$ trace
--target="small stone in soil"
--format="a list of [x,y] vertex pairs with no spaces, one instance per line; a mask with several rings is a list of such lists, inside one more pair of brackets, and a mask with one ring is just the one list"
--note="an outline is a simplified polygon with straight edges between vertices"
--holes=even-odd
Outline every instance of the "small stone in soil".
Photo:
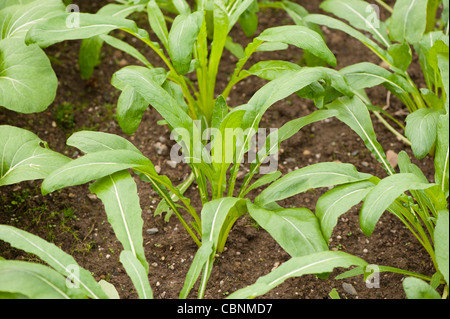
[[150,228],[152,229],[147,229],[146,233],[149,235],[152,235],[158,233],[159,229],[158,231],[158,228]]
[[349,293],[349,294],[354,296],[357,295],[357,291],[356,290],[353,286],[352,284],[344,283],[343,282],[342,286],[345,292]]

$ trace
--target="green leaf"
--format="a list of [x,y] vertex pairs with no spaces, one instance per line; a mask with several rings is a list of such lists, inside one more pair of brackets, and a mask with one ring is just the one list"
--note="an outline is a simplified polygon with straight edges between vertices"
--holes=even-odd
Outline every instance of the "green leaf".
[[288,44],[293,45],[310,52],[325,61],[332,66],[336,66],[337,63],[334,54],[329,49],[320,34],[304,26],[282,26],[278,27],[274,27],[265,30],[256,38],[260,40],[271,42],[282,42]]
[[212,265],[219,243],[220,237],[223,233],[224,229],[229,231],[230,227],[238,217],[244,213],[243,209],[245,206],[245,200],[237,198],[226,197],[211,201],[205,204],[202,210],[202,245],[196,254],[186,277],[184,285],[180,294],[180,299],[185,299],[194,285],[203,270],[199,291],[200,297],[204,291],[208,279],[211,273]]
[[175,19],[170,30],[168,37],[168,51],[174,67],[179,74],[184,75],[188,73],[190,67],[194,45],[196,39],[200,31],[203,20],[203,12],[198,11],[188,15],[178,15]]
[[61,0],[38,0],[28,3],[23,3],[23,1],[14,4],[5,9],[0,11],[0,21],[2,21],[0,29],[0,40],[11,38],[15,38],[24,39],[29,29],[35,24],[46,19],[65,13],[66,9]]
[[127,273],[131,279],[140,299],[153,299],[153,293],[148,280],[148,273],[142,264],[142,262],[137,259],[133,253],[127,250],[123,250],[120,255],[120,261],[123,265]]
[[439,116],[437,127],[437,138],[436,142],[435,163],[434,161],[435,169],[435,180],[436,184],[440,185],[442,191],[448,199],[449,193],[449,152],[450,154],[449,145],[449,114]]
[[346,33],[352,37],[360,41],[370,49],[378,56],[383,59],[387,59],[387,52],[378,45],[378,44],[362,33],[343,22],[337,19],[330,17],[326,15],[316,14],[312,14],[307,16],[304,20],[308,22],[313,23],[320,25],[325,25],[329,28],[339,30]]
[[127,85],[123,90],[118,99],[117,104],[117,118],[118,122],[124,133],[131,135],[136,132],[140,124],[145,111],[146,111],[149,106],[148,102],[131,86]]
[[46,178],[42,184],[42,191],[44,195],[52,192],[56,190],[71,186],[80,185],[115,173],[127,169],[143,166],[152,167],[151,162],[144,156],[133,151],[123,150],[116,150],[112,151],[106,151],[91,153],[72,161],[65,165],[54,171]]
[[110,299],[120,299],[120,297],[115,287],[110,283],[105,280],[101,280],[100,279],[99,284],[104,292],[109,298]]
[[[112,37],[104,38],[107,34],[103,34],[82,40],[79,55],[79,62],[80,72],[83,79],[87,79],[91,77],[95,67],[100,63],[100,53],[105,41],[112,46],[118,48],[118,49],[128,53],[136,51],[133,47],[122,41]],[[125,18],[132,13],[136,11],[140,11],[145,5],[130,5],[108,4],[102,8],[96,13],[99,15],[103,15],[121,19]],[[145,57],[143,60],[146,61]]]
[[94,36],[94,37],[83,40],[80,47],[78,63],[82,79],[89,79],[92,75],[94,71],[95,67],[99,65],[101,61],[100,58],[100,53],[103,46],[104,41],[98,36]]
[[274,211],[268,210],[249,203],[247,206],[251,217],[273,237],[281,247],[293,257],[299,257],[308,255],[317,252],[328,250],[328,244],[324,239],[321,232],[318,220],[312,212],[305,208],[282,209]]
[[372,234],[379,219],[386,209],[403,193],[408,190],[423,190],[434,186],[434,184],[428,183],[424,183],[423,179],[411,173],[400,173],[398,174],[392,175],[380,181],[367,195],[364,201],[364,203],[360,212],[360,224],[362,230],[366,236],[370,236]]
[[399,42],[406,42],[414,44],[420,41],[426,29],[427,15],[427,0],[398,0],[395,4],[393,13],[390,22],[390,35],[393,40]]
[[51,172],[69,162],[70,159],[58,153],[41,146],[42,141],[34,134],[26,130],[10,126],[0,126],[0,156],[1,160],[0,171],[0,186],[18,183],[22,181],[43,179],[48,176]]
[[42,112],[52,103],[55,98],[57,89],[57,79],[49,60],[45,53],[36,45],[25,46],[23,39],[7,39],[5,40],[0,40],[0,105],[17,112],[28,113]]
[[254,0],[250,6],[240,15],[239,19],[239,23],[243,30],[246,36],[249,37],[253,36],[257,29],[258,25],[258,17],[256,13],[260,10],[259,9],[258,4],[256,0]]
[[149,266],[146,260],[145,253],[143,246],[143,238],[142,234],[143,230],[142,210],[141,210],[137,187],[135,182],[129,172],[125,170],[113,174],[100,179],[90,186],[91,192],[96,194],[102,201],[105,207],[108,220],[112,227],[117,238],[121,243],[125,250],[129,250],[140,262],[148,273]]
[[407,116],[406,120],[406,125],[405,136],[411,141],[414,154],[419,160],[425,157],[433,146],[436,140],[437,135],[437,131],[436,129],[441,112],[430,109],[420,109]]
[[442,274],[446,282],[449,283],[449,214],[448,210],[440,210],[438,214],[434,236],[436,258],[440,273]]
[[346,20],[354,27],[368,32],[372,34],[374,38],[386,47],[390,47],[391,43],[389,39],[386,26],[379,18],[377,14],[370,5],[369,3],[359,0],[326,0],[321,3],[320,8],[339,17],[340,18]]
[[128,54],[132,57],[139,61],[143,64],[148,68],[154,68],[151,64],[143,54],[139,52],[136,48],[127,43],[112,36],[110,36],[105,34],[99,36],[103,41],[111,46]]
[[211,124],[211,128],[219,128],[223,120],[226,116],[228,113],[228,106],[226,102],[226,101],[222,95],[221,95],[216,98],[216,100],[213,112]]
[[152,29],[154,31],[158,38],[164,46],[164,47],[168,48],[168,34],[169,34],[165,20],[162,12],[155,0],[150,0],[147,5],[147,10],[149,22]]
[[132,143],[125,139],[119,136],[114,134],[110,134],[102,132],[88,131],[81,131],[77,132],[70,136],[66,143],[70,146],[76,147],[85,153],[93,153],[102,151],[117,150],[126,150],[133,151],[140,154],[140,152]]
[[359,173],[353,165],[340,163],[318,163],[300,169],[286,175],[269,186],[256,198],[255,203],[259,206],[263,207],[267,204],[290,197],[314,188],[326,187],[365,180],[366,180],[372,176],[368,174]]
[[10,226],[0,225],[0,239],[7,242],[16,248],[38,256],[42,260],[58,272],[67,277],[73,282],[72,290],[81,292],[92,298],[98,299],[101,298],[107,298],[102,290],[89,271],[82,268],[78,265],[72,256],[64,252],[59,248],[52,244],[36,236],[22,230]]
[[411,49],[409,45],[405,43],[401,43],[403,44],[395,44],[391,46],[388,50],[388,52],[393,61],[393,65],[403,71],[407,71],[407,70],[412,62],[412,58],[413,58]]
[[0,3],[0,10],[1,10],[9,6],[18,5],[28,4],[29,3],[34,1],[36,0],[5,0]]
[[255,64],[247,71],[251,74],[267,80],[273,80],[289,72],[297,71],[301,69],[300,66],[291,62],[279,60],[270,60],[268,61],[261,61]]
[[173,97],[161,86],[164,82],[167,75],[163,69],[147,69],[142,67],[130,66],[120,70],[113,75],[112,84],[117,88],[123,90],[128,85],[134,88],[147,102],[149,104],[154,107],[169,124],[173,128],[185,128],[192,131],[192,120],[185,111]]
[[6,260],[0,262],[0,291],[5,292],[22,294],[31,299],[84,299],[88,297],[78,290],[69,288],[66,284],[66,278],[54,270],[44,265],[20,261],[12,261]]
[[429,284],[422,280],[417,278],[412,277],[408,277],[403,281],[403,285],[406,295],[407,299],[441,299],[441,297],[437,291],[432,288]]
[[327,105],[326,108],[336,110],[340,113],[336,117],[341,121],[348,125],[353,131],[359,135],[364,142],[366,146],[375,156],[378,161],[383,164],[384,167],[389,174],[393,174],[394,172],[386,157],[384,151],[378,141],[377,141],[370,114],[365,104],[356,96],[352,98],[342,97]]
[[353,89],[358,90],[366,88],[370,88],[381,84],[385,85],[389,90],[395,94],[412,93],[414,92],[414,88],[402,77],[379,66],[368,62],[362,62],[344,68],[340,70],[340,73],[344,75],[349,84]]
[[247,194],[253,190],[263,186],[271,183],[280,178],[282,174],[280,171],[276,171],[265,175],[256,181],[249,187],[246,190],[243,195],[243,197]]
[[347,268],[351,266],[366,266],[367,262],[355,256],[350,255],[343,252],[333,251],[324,251],[305,256],[292,258],[270,273],[260,278],[252,285],[239,290],[228,297],[228,299],[250,299],[263,295],[282,283],[289,278],[298,277],[309,274],[319,274],[332,272],[334,268],[342,267],[343,268]]
[[336,187],[322,195],[317,202],[315,212],[320,222],[321,228],[327,242],[331,237],[333,230],[337,223],[339,217],[353,207],[361,202],[372,188],[376,185],[369,181],[363,181],[354,183],[342,185]]
[[[74,40],[90,38],[98,35],[105,34],[117,29],[128,31],[138,34],[143,33],[137,27],[135,22],[131,20],[123,19],[104,15],[84,13],[66,13],[49,19],[43,20],[33,25],[27,34],[26,39],[27,44],[33,43],[42,44],[51,44],[67,40]],[[74,17],[74,21],[69,20]]]

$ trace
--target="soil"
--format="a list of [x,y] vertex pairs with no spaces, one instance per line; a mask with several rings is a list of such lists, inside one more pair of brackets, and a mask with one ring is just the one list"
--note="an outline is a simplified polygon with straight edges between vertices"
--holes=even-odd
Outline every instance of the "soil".
[[[91,79],[85,81],[80,78],[77,62],[80,41],[71,41],[54,45],[46,50],[60,81],[57,98],[47,111],[39,114],[24,115],[0,109],[0,123],[29,129],[49,144],[52,149],[74,158],[81,155],[78,150],[66,146],[65,141],[73,132],[85,129],[101,131],[121,135],[132,142],[176,184],[188,175],[189,168],[180,164],[173,168],[168,165],[169,154],[157,155],[154,144],[161,142],[171,148],[169,129],[156,123],[162,119],[154,109],[147,109],[137,132],[131,136],[124,135],[115,118],[115,106],[119,93],[110,83],[111,75],[123,66],[137,63],[133,59],[110,47],[103,47],[102,62],[96,69]],[[119,261],[119,255],[122,248],[109,225],[101,201],[91,196],[88,185],[68,188],[43,197],[40,193],[40,181],[35,181],[0,188],[0,223],[16,226],[52,242],[73,256],[81,266],[92,272],[97,280],[106,279],[116,287],[122,299],[136,299],[137,295],[130,280]],[[144,222],[143,234],[147,259],[150,266],[149,280],[156,299],[172,299],[177,298],[197,248],[175,217],[165,222],[164,216],[152,216],[160,200],[149,185],[137,179]],[[362,258],[370,263],[395,267],[433,276],[433,267],[429,257],[423,248],[397,218],[387,213],[383,215],[373,235],[367,238],[358,228],[358,205],[340,218],[330,241],[330,249],[344,251]],[[224,252],[216,260],[205,296],[208,299],[222,299],[237,290],[254,283],[257,279],[289,259],[289,255],[246,214],[233,227]],[[354,164],[358,170],[382,177],[387,176],[382,168],[366,149],[359,137],[337,119],[308,126],[282,145],[279,168],[283,174],[314,163],[332,161]],[[356,299],[403,299],[402,275],[382,273],[379,288],[367,288],[361,276],[340,280],[333,279],[345,269],[336,269],[328,279],[319,279],[312,275],[288,280],[262,297],[276,299],[328,299],[332,289],[336,288],[341,298]],[[358,42],[339,32],[323,29],[327,42],[338,60],[338,69],[358,62],[367,61],[379,64],[379,59]],[[309,114],[316,109],[313,103],[294,95],[271,106],[264,117],[262,127],[279,127],[289,120]],[[231,92],[229,105],[236,106],[244,103],[266,82],[251,76],[241,83]],[[411,156],[411,151],[395,138],[377,119],[373,120],[378,140],[385,149],[396,153],[406,149]],[[284,12],[266,9],[260,11],[258,33],[268,27],[293,23]],[[314,211],[316,200],[327,190],[316,190],[282,201],[283,206],[306,207]],[[290,48],[289,50],[255,55],[255,59],[281,59],[294,62],[301,61],[301,50]],[[233,71],[237,59],[225,51],[218,82],[218,90],[223,89],[228,78]],[[37,258],[12,248],[8,244],[0,242],[0,255],[7,259],[18,259],[38,262]],[[382,87],[367,92],[375,105],[385,106],[388,92]],[[95,12],[109,1],[78,1],[82,12]],[[431,181],[434,177],[433,160],[428,157],[417,163]],[[391,98],[389,111],[404,121],[403,106],[396,98]],[[185,194],[199,211],[202,206],[196,190],[193,185]],[[244,44],[250,41],[237,25],[232,31],[233,40]],[[319,1],[297,0],[311,12],[319,12]],[[415,59],[411,72],[414,81],[421,81],[420,67]],[[162,65],[149,50],[141,48],[154,65]],[[148,234],[147,229],[158,228],[158,233]],[[140,26],[145,26],[145,19],[138,17]],[[189,298],[196,298],[194,289]],[[348,284],[354,287],[353,293]]]

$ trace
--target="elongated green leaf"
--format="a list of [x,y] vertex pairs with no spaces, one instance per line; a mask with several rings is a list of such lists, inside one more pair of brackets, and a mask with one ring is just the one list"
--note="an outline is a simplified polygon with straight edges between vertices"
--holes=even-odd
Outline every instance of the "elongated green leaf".
[[325,25],[330,28],[342,31],[353,37],[361,42],[374,52],[379,57],[386,59],[387,52],[383,49],[375,42],[359,31],[355,29],[343,22],[334,18],[330,17],[326,15],[316,14],[312,14],[305,17],[304,20],[308,22],[313,23],[320,25]]
[[372,176],[368,174],[359,173],[353,165],[340,163],[318,163],[295,171],[286,175],[272,184],[261,193],[255,200],[255,204],[262,207],[270,203],[287,198],[306,191],[313,188],[327,187],[336,185],[365,180],[369,179]]
[[49,19],[43,20],[33,25],[27,34],[26,39],[26,44],[34,43],[46,45],[68,40],[84,39],[93,37],[99,35],[108,33],[113,30],[120,29],[133,32],[137,34],[142,34],[142,30],[138,30],[135,22],[131,20],[123,19],[104,15],[84,13],[66,13]]
[[116,38],[117,37],[110,36],[105,34],[99,36],[103,41],[111,46],[128,54],[145,65],[146,67],[151,68],[153,68],[151,64],[143,54],[139,52],[136,48],[125,42]]
[[449,280],[449,214],[448,210],[442,210],[438,212],[438,216],[434,236],[435,247],[436,253],[436,259],[438,264],[439,270],[448,284]]
[[420,41],[426,29],[427,17],[427,8],[428,0],[399,0],[395,2],[394,10],[390,22],[390,34],[393,40],[400,42],[406,42],[414,44]]
[[78,265],[72,256],[64,252],[53,244],[47,242],[39,237],[13,227],[4,225],[0,225],[0,240],[6,241],[14,247],[36,255],[54,269],[72,281],[72,289],[80,291],[92,298],[107,298],[89,271],[82,268]]
[[417,278],[412,277],[408,277],[403,281],[403,285],[406,295],[407,299],[441,299],[441,297],[437,291],[432,288],[429,284],[422,280]]
[[17,5],[22,4],[27,4],[36,0],[5,0],[0,3],[0,10],[9,6]]
[[143,244],[143,226],[142,213],[136,184],[129,172],[125,170],[113,174],[100,179],[90,186],[90,190],[98,196],[103,202],[108,217],[108,221],[111,225],[117,238],[121,243],[125,250],[129,250],[141,263],[148,273],[149,266],[146,260]]
[[172,128],[185,128],[192,131],[192,119],[187,115],[185,111],[173,97],[161,86],[164,82],[167,75],[163,69],[152,69],[152,70],[141,67],[126,67],[113,74],[112,83],[116,88],[123,90],[127,85],[132,87],[152,106],[158,111],[169,124]]
[[133,151],[139,154],[141,154],[139,150],[129,141],[119,136],[114,134],[110,134],[102,132],[88,131],[81,131],[73,134],[67,141],[67,145],[75,147],[79,149],[85,153],[90,153],[113,150],[126,150]]
[[242,215],[242,211],[245,206],[245,200],[228,197],[211,201],[205,204],[202,210],[202,247],[198,250],[186,277],[182,291],[180,293],[180,299],[187,298],[190,291],[202,272],[201,284],[200,291],[204,291],[208,279],[210,275],[215,254],[218,245],[219,237],[224,227],[229,219],[236,220],[238,215]]
[[310,52],[323,60],[332,66],[336,66],[337,63],[334,55],[328,48],[323,39],[319,34],[304,26],[281,26],[279,27],[275,27],[264,30],[257,38],[259,40],[271,42],[282,42],[288,44],[293,45]]
[[62,166],[70,161],[70,159],[62,155],[47,148],[41,146],[42,141],[34,134],[26,130],[10,126],[0,126],[0,157],[1,161],[0,170],[0,186],[17,183],[22,181],[42,179],[48,176],[54,170]]
[[383,83],[388,89],[394,93],[402,94],[403,93],[413,93],[414,89],[405,79],[396,74],[392,73],[385,69],[377,65],[366,62],[362,62],[347,67],[340,70],[347,80],[350,86],[356,90],[373,87]]
[[257,29],[258,25],[258,17],[256,13],[259,11],[258,3],[254,0],[250,6],[241,14],[238,21],[243,30],[247,37],[249,37],[253,36]]
[[120,299],[120,297],[118,293],[116,288],[110,283],[105,280],[100,280],[99,283],[100,286],[109,299]]
[[284,74],[288,72],[297,71],[302,68],[298,65],[287,61],[277,60],[271,60],[269,61],[262,61],[255,64],[247,71],[253,75],[254,75],[267,80],[273,80]]
[[168,46],[168,34],[169,34],[165,20],[162,12],[155,0],[150,0],[147,5],[147,11],[150,25],[152,29],[155,33],[163,45],[167,48]]
[[249,203],[248,206],[249,212],[253,219],[271,235],[283,249],[293,257],[299,257],[309,255],[318,252],[328,250],[328,244],[323,238],[318,220],[311,211],[305,208],[301,208],[283,209],[275,211],[268,210]]
[[399,173],[385,178],[378,183],[367,195],[360,213],[360,223],[362,231],[368,236],[372,234],[379,219],[384,212],[395,200],[399,196],[407,190],[423,190],[434,186],[434,184],[428,183],[424,183],[422,179],[411,173]]
[[449,114],[445,115],[442,115],[439,117],[437,129],[438,133],[437,134],[436,146],[435,159],[435,182],[441,186],[441,190],[448,199],[449,193],[449,152],[450,154],[449,145]]
[[243,196],[244,196],[250,192],[251,191],[258,188],[271,183],[281,177],[282,173],[280,171],[276,171],[265,175],[253,183],[245,192]]
[[349,209],[358,204],[363,200],[368,193],[368,192],[376,185],[369,181],[364,181],[337,186],[320,197],[317,202],[315,211],[316,215],[320,221],[320,225],[323,233],[327,241],[331,238],[332,232],[337,223],[338,219],[342,214],[346,213]]
[[351,266],[366,266],[367,262],[355,256],[350,255],[343,252],[333,251],[324,251],[305,256],[292,258],[270,273],[260,278],[252,285],[237,291],[229,296],[228,299],[251,299],[263,295],[286,280],[293,277],[299,277],[308,274],[319,274],[332,272],[333,269],[338,267],[347,268]]
[[0,21],[2,21],[0,28],[0,40],[2,39],[15,38],[24,39],[29,29],[35,24],[46,19],[65,13],[66,11],[64,4],[59,0],[38,0],[30,3],[17,3],[17,5],[12,6],[0,11]]
[[44,181],[42,185],[42,191],[44,195],[65,187],[80,185],[115,173],[123,170],[142,166],[153,167],[150,161],[144,156],[133,151],[123,150],[116,150],[112,151],[106,151],[91,153],[72,161],[56,170],[51,173]]
[[339,17],[348,21],[355,28],[370,32],[374,37],[378,41],[386,47],[390,47],[391,43],[389,39],[386,26],[379,18],[377,13],[369,3],[361,0],[326,0],[321,3],[320,8]]
[[388,51],[389,55],[392,59],[393,63],[393,66],[405,72],[407,71],[412,62],[413,57],[410,45],[406,43],[396,43],[398,44],[393,44],[389,49]]
[[5,40],[0,40],[0,105],[17,112],[28,113],[42,112],[52,103],[56,95],[57,85],[57,78],[45,53],[36,45],[25,46],[23,39],[7,39]]
[[[81,45],[79,55],[79,62],[80,72],[83,79],[87,79],[91,77],[95,67],[100,63],[100,54],[104,41],[113,46],[135,57],[132,53],[135,53],[136,49],[124,42],[112,37],[104,38],[105,35],[98,35],[91,38],[84,39]],[[145,6],[143,4],[131,5],[108,4],[102,8],[96,13],[99,15],[103,15],[123,19],[133,12],[142,10]],[[146,61],[146,59],[144,58],[137,60]]]
[[12,261],[6,260],[0,262],[0,292],[18,293],[22,294],[32,299],[84,299],[88,297],[78,290],[69,288],[66,284],[66,278],[51,268],[38,264],[31,263],[20,261]]
[[406,137],[411,141],[414,154],[419,160],[425,157],[433,146],[436,140],[437,134],[436,128],[438,123],[439,117],[441,112],[431,109],[420,109],[410,114],[406,120],[407,123],[405,133]]
[[389,174],[393,174],[394,172],[385,155],[384,151],[379,143],[378,143],[369,112],[366,106],[357,96],[350,99],[346,97],[340,98],[327,105],[326,108],[336,110],[340,113],[336,117],[350,127],[353,131],[359,135],[364,142],[366,146],[375,156],[379,162],[383,164],[384,167]]
[[143,266],[141,261],[137,259],[133,253],[127,250],[123,250],[120,255],[120,260],[124,267],[127,273],[131,279],[140,299],[153,299],[153,293],[148,280],[148,272]]
[[[272,104],[298,91],[319,80],[324,80],[337,90],[346,95],[352,96],[353,94],[346,81],[337,71],[320,67],[314,68],[304,68],[298,71],[283,75],[277,79],[270,82],[257,91],[247,104],[236,108],[231,113],[245,111],[242,122],[242,129],[252,129],[256,131],[260,121],[263,115]],[[245,149],[243,146],[239,152],[237,162],[241,161]],[[247,138],[249,140],[253,137],[249,134]],[[246,140],[243,144],[244,146],[248,144]]]
[[[255,163],[251,163],[251,168],[249,172],[246,176],[243,183],[244,185],[248,185],[260,166],[268,156],[272,155],[278,152],[280,144],[300,131],[306,125],[326,119],[331,117],[337,115],[337,112],[333,110],[318,110],[308,115],[298,119],[292,120],[283,125],[279,130],[275,131],[275,137],[272,137],[272,132],[266,139],[265,147],[264,147],[259,150],[257,160]],[[260,187],[260,181],[258,181],[244,192],[244,196],[256,187]],[[265,182],[269,179],[272,183],[271,177],[264,177],[260,180]],[[272,177],[277,177],[278,173]]]
[[134,134],[137,130],[141,122],[143,115],[145,111],[149,106],[148,102],[131,86],[127,85],[123,90],[118,100],[117,105],[117,118],[118,122],[124,133],[129,134]]
[[180,15],[175,18],[168,36],[168,48],[170,57],[177,72],[182,75],[187,74],[190,68],[191,60],[195,41],[200,31],[200,28],[203,21],[203,13],[199,11],[188,15]]

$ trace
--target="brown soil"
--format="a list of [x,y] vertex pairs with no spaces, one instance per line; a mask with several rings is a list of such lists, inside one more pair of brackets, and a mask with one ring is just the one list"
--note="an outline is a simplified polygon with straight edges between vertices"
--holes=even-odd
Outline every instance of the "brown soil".
[[[72,41],[51,46],[47,51],[51,57],[60,82],[57,98],[47,111],[41,114],[23,115],[0,109],[0,124],[14,125],[30,130],[49,143],[51,148],[73,158],[80,155],[78,151],[65,145],[66,139],[72,132],[87,129],[113,133],[128,138],[176,184],[188,175],[188,167],[180,164],[174,169],[167,165],[168,155],[157,156],[153,145],[160,140],[171,146],[168,128],[156,124],[162,118],[152,109],[147,110],[138,131],[132,137],[123,134],[115,119],[115,104],[119,94],[110,84],[111,75],[124,65],[136,63],[131,58],[109,47],[104,47],[102,62],[89,81],[80,80],[77,62],[80,41]],[[130,280],[119,262],[119,255],[122,248],[106,219],[106,215],[100,201],[89,197],[88,185],[69,188],[43,197],[40,193],[40,181],[23,183],[0,188],[0,223],[19,227],[54,243],[73,256],[79,264],[93,273],[96,279],[106,279],[115,286],[123,299],[135,299],[137,295]],[[137,180],[144,221],[144,243],[150,270],[149,280],[156,299],[177,298],[196,250],[196,246],[175,217],[166,223],[163,216],[152,216],[160,199],[149,185]],[[280,264],[288,260],[289,256],[264,230],[257,227],[247,214],[239,220],[232,230],[225,250],[216,260],[205,297],[209,299],[221,299],[241,288],[251,284]],[[341,250],[358,256],[370,263],[401,268],[431,276],[433,268],[428,255],[414,238],[395,217],[386,213],[382,217],[373,235],[368,239],[358,228],[358,206],[340,218],[330,242],[330,249]],[[284,173],[316,162],[339,161],[353,164],[361,171],[384,177],[385,173],[355,133],[337,119],[307,127],[282,145],[279,168]],[[380,288],[368,289],[360,276],[338,281],[333,278],[344,270],[337,269],[325,280],[310,276],[291,279],[262,297],[277,299],[325,299],[334,287],[344,299],[401,299],[405,297],[402,286],[403,275],[381,274]],[[324,30],[328,44],[337,57],[340,68],[360,61],[380,62],[364,46],[342,33]],[[272,106],[264,117],[262,127],[279,127],[289,120],[303,116],[316,109],[311,102],[293,96]],[[244,103],[266,82],[252,77],[239,84],[231,93],[230,104],[236,106]],[[398,153],[407,148],[396,140],[378,121],[373,120],[378,139],[384,148]],[[292,23],[284,13],[273,10],[261,10],[259,32],[268,27]],[[294,197],[282,203],[287,206],[306,207],[314,211],[316,201],[324,191],[316,190]],[[225,52],[217,88],[222,90],[228,76],[233,72],[236,58]],[[257,58],[282,59],[297,63],[301,58],[301,50],[291,48],[286,51],[257,56]],[[0,255],[5,258],[37,261],[35,257],[24,254],[0,242]],[[382,87],[368,92],[374,104],[385,105],[387,93]],[[83,12],[94,12],[108,1],[78,1]],[[430,157],[418,163],[430,179],[433,179],[433,162]],[[201,207],[196,189],[192,186],[186,194],[197,208]],[[245,43],[249,42],[238,26],[231,32],[235,41]],[[319,1],[298,0],[311,12],[318,12]],[[391,113],[399,112],[403,106],[396,100],[391,98]],[[57,114],[64,104],[73,107],[73,112],[68,112],[66,117]],[[358,294],[352,295],[343,289],[343,283],[352,284]],[[416,81],[420,81],[420,69],[416,60],[413,73]],[[143,50],[156,66],[160,62],[147,50]],[[147,234],[146,229],[158,228],[158,233],[151,235]],[[195,298],[194,291],[190,297]]]

